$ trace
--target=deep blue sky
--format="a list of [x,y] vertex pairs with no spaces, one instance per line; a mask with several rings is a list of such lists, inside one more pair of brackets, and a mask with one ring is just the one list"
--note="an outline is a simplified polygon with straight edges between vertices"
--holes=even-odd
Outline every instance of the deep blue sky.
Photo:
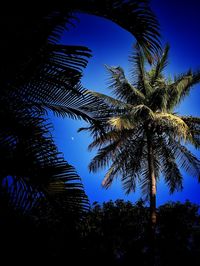
[[[119,65],[124,68],[127,74],[129,69],[128,58],[132,50],[132,46],[135,41],[132,35],[110,21],[94,16],[83,14],[78,14],[79,22],[75,22],[76,27],[69,27],[69,31],[62,36],[61,42],[67,44],[83,45],[89,47],[92,51],[93,56],[89,61],[88,67],[84,70],[84,75],[82,82],[85,87],[92,90],[105,93],[109,93],[107,86],[107,75],[103,64],[115,66]],[[186,71],[190,68],[194,69],[200,69],[200,24],[199,20],[200,8],[200,1],[196,0],[185,1],[177,0],[151,0],[151,6],[159,21],[160,25],[163,43],[167,42],[171,45],[169,63],[166,74],[171,76]],[[102,189],[101,184],[104,174],[104,170],[95,174],[89,174],[88,165],[95,152],[90,153],[86,150],[91,140],[87,133],[77,133],[77,129],[85,124],[84,122],[52,117],[54,128],[53,134],[59,150],[63,152],[66,160],[75,167],[78,173],[81,177],[87,194],[91,202],[97,201],[101,202],[120,198],[134,202],[141,196],[140,190],[127,196],[123,192],[119,181],[114,182],[113,186],[109,190]],[[200,185],[195,179],[184,174],[184,191],[175,193],[170,197],[167,187],[162,181],[158,184],[158,205],[162,204],[170,200],[177,200],[184,201],[187,199],[200,204]],[[199,99],[200,101],[200,85],[197,85],[192,91],[189,97],[179,106],[178,112],[189,115],[200,116]],[[199,158],[200,153],[196,152]]]

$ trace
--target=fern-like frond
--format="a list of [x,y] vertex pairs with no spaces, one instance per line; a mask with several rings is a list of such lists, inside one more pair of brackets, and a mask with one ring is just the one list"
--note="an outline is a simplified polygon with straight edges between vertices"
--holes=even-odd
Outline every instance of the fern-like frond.
[[171,193],[172,193],[177,190],[182,190],[183,186],[183,177],[179,169],[179,165],[177,161],[176,155],[177,155],[174,149],[171,149],[171,148],[168,144],[165,138],[159,137],[158,142],[158,150],[161,168],[161,171],[164,176],[166,184],[168,185],[170,192]]
[[180,168],[181,168],[185,171],[192,176],[196,177],[199,181],[200,179],[200,160],[193,154],[183,145],[179,142],[171,138],[168,144],[171,149],[174,153],[175,157]]
[[168,96],[169,94],[168,102],[167,106],[168,110],[173,110],[173,108],[183,100],[189,93],[192,87],[197,84],[200,83],[200,71],[192,72],[190,69],[187,73],[179,75],[179,76],[175,78],[175,82],[169,85],[168,88]]
[[123,69],[120,67],[112,67],[106,66],[107,70],[109,71],[110,79],[109,78],[110,85],[109,87],[114,93],[117,97],[119,99],[126,103],[135,104],[142,104],[145,98],[142,92],[141,92],[128,82],[128,81],[125,76]]
[[155,69],[154,67],[152,73],[153,73],[151,77],[150,84],[153,85],[156,83],[157,79],[159,79],[160,78],[163,71],[167,65],[168,63],[168,57],[169,49],[169,45],[166,45],[163,51],[163,53],[161,57],[158,57],[157,62],[156,60]]
[[132,82],[142,94],[146,96],[147,95],[152,91],[152,88],[147,78],[145,67],[145,61],[146,59],[143,52],[141,48],[137,43],[135,46],[135,51],[134,49],[133,53],[129,58],[130,63],[131,61],[131,78]]
[[127,30],[135,36],[136,40],[142,48],[146,56],[150,62],[153,60],[152,54],[156,54],[160,49],[160,38],[158,22],[151,10],[148,1],[128,0],[129,1],[121,0],[105,0],[99,1],[89,0],[82,2],[81,0],[73,1],[75,5],[77,4],[79,10],[80,10],[109,19],[116,23],[123,28]]

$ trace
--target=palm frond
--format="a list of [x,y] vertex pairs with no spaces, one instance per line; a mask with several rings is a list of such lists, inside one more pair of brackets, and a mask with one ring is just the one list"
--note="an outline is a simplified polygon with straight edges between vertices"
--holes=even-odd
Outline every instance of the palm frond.
[[196,149],[200,148],[200,118],[191,116],[181,116],[181,118],[187,125],[190,131],[190,133],[191,137],[187,140],[194,146],[195,146]]
[[137,43],[135,46],[135,50],[134,50],[132,55],[129,58],[129,62],[130,60],[132,68],[131,74],[131,78],[132,82],[142,94],[146,96],[147,95],[152,91],[152,88],[149,82],[146,77],[145,62],[146,58],[141,48]]
[[157,112],[159,113],[154,113],[154,122],[155,122],[157,126],[161,127],[161,132],[165,130],[166,134],[173,134],[175,138],[177,137],[181,140],[186,140],[191,138],[191,134],[189,128],[185,122],[178,116],[173,114],[167,113]]
[[167,106],[168,110],[173,110],[173,108],[183,100],[189,93],[192,87],[197,84],[200,83],[200,71],[193,72],[192,73],[190,69],[187,73],[182,74],[175,78],[175,82],[171,84],[168,86],[168,90],[169,98]]
[[109,169],[108,170],[102,182],[102,186],[107,189],[110,187],[115,177],[116,178],[117,178],[117,174],[119,171],[119,167],[117,163],[113,163]]
[[128,0],[129,1],[121,0],[105,0],[99,1],[91,0],[83,1],[73,1],[77,6],[79,10],[106,18],[107,18],[118,24],[118,25],[132,33],[143,50],[146,56],[151,63],[153,55],[151,54],[156,54],[160,49],[160,43],[159,36],[160,38],[158,22],[151,10],[148,1]]
[[106,66],[106,67],[109,72],[110,77],[109,82],[110,80],[110,84],[109,88],[113,90],[115,95],[117,96],[117,98],[123,101],[128,104],[130,103],[133,104],[139,104],[143,102],[145,97],[144,97],[143,93],[138,90],[128,82],[125,76],[123,69],[120,67],[110,67]]
[[159,137],[158,142],[158,150],[160,159],[161,171],[164,176],[166,184],[168,185],[171,194],[175,192],[174,191],[182,190],[183,186],[183,177],[180,171],[177,163],[176,152],[170,147],[165,139],[166,138]]
[[157,61],[156,62],[155,69],[153,68],[150,84],[152,85],[156,82],[158,78],[160,78],[163,71],[167,65],[168,63],[168,59],[169,47],[170,49],[169,45],[166,45],[164,49],[163,53],[161,57],[158,57]]
[[118,148],[121,141],[122,140],[117,140],[119,141],[115,141],[105,147],[101,148],[98,152],[96,156],[94,157],[89,165],[89,170],[93,172],[95,172],[99,169],[104,168],[107,166],[108,166],[110,160],[112,160],[112,157],[113,159]]
[[177,164],[185,171],[192,176],[197,177],[199,182],[200,178],[200,160],[193,154],[184,146],[179,142],[173,139],[170,139],[169,145],[171,149],[174,153],[177,161]]

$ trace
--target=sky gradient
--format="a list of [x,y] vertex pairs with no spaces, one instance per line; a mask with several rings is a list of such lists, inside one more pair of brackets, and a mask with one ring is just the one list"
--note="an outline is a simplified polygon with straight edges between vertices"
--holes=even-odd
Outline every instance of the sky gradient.
[[[69,26],[69,30],[63,34],[60,42],[65,44],[84,45],[91,49],[93,56],[89,61],[88,67],[84,71],[84,75],[82,81],[83,86],[88,89],[101,92],[108,94],[110,93],[107,87],[108,83],[108,77],[104,65],[122,66],[128,78],[129,68],[128,58],[132,50],[135,40],[133,36],[115,24],[107,20],[97,17],[85,14],[78,14],[79,21],[74,21],[75,27]],[[175,75],[186,71],[191,68],[192,70],[200,69],[200,25],[199,21],[200,7],[200,1],[196,0],[184,1],[178,0],[174,1],[170,0],[152,0],[151,5],[154,12],[159,20],[163,44],[170,43],[169,65],[166,70],[166,75],[173,77]],[[91,139],[88,133],[77,133],[77,129],[85,125],[84,122],[75,120],[58,118],[51,116],[54,127],[53,135],[59,151],[63,152],[65,159],[74,166],[81,177],[87,194],[91,203],[95,201],[101,202],[111,200],[122,199],[134,202],[138,200],[141,196],[139,188],[136,192],[126,196],[121,187],[120,181],[115,181],[110,189],[106,190],[101,187],[101,184],[105,171],[100,171],[95,174],[90,174],[88,170],[88,165],[95,152],[88,152],[87,149]],[[179,200],[183,202],[188,199],[196,203],[200,204],[200,185],[194,178],[184,174],[184,188],[182,192],[177,192],[170,196],[167,186],[161,181],[158,185],[158,195],[157,199],[158,205],[163,204],[170,200]],[[200,98],[200,85],[193,88],[189,96],[185,100],[177,109],[179,113],[187,115],[200,116],[200,110],[199,106]],[[200,152],[195,151],[195,153],[199,158]]]

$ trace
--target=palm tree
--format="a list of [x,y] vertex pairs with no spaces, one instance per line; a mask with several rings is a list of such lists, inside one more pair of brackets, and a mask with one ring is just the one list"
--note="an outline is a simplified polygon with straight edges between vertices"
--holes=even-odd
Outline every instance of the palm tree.
[[104,111],[99,111],[99,120],[102,120],[101,126],[101,130],[97,129],[92,125],[87,128],[83,128],[79,130],[89,130],[93,137],[93,142],[89,145],[89,149],[98,148],[97,154],[92,160],[89,166],[90,171],[95,172],[102,168],[109,168],[102,182],[103,187],[109,188],[115,178],[120,177],[124,188],[127,194],[135,190],[138,183],[141,187],[143,192],[150,201],[150,209],[151,231],[154,234],[156,223],[156,186],[160,176],[162,175],[172,194],[175,190],[181,190],[183,186],[183,174],[180,170],[182,169],[191,175],[197,177],[200,182],[200,161],[189,149],[188,143],[196,148],[200,148],[200,118],[196,117],[179,115],[175,111],[175,107],[187,96],[194,85],[200,82],[200,71],[188,71],[175,77],[173,81],[164,76],[164,70],[167,65],[169,46],[166,46],[162,55],[157,58],[150,70],[145,70],[145,56],[137,44],[136,51],[130,58],[132,64],[131,79],[130,83],[126,78],[122,67],[110,67],[106,66],[110,76],[110,88],[114,93],[115,97],[108,96],[100,93],[89,91],[89,93],[104,101],[107,106],[107,112],[104,116]]
[[[60,192],[64,191],[68,209],[80,210],[88,207],[88,202],[79,177],[75,171],[58,152],[51,135],[50,130],[51,126],[46,118],[46,113],[49,109],[59,116],[75,118],[81,118],[96,124],[94,120],[97,112],[90,111],[99,105],[93,97],[86,94],[80,83],[83,68],[87,65],[87,61],[91,54],[90,50],[85,47],[64,45],[58,44],[59,38],[72,17],[74,11],[80,11],[98,15],[112,20],[131,32],[141,44],[146,54],[150,55],[159,49],[159,42],[158,23],[150,9],[147,1],[112,1],[108,0],[102,1],[95,1],[91,0],[85,1],[76,0],[68,2],[50,4],[43,10],[31,1],[27,9],[26,15],[16,12],[19,16],[12,16],[9,12],[0,17],[0,24],[2,36],[1,49],[1,80],[0,84],[1,92],[0,102],[1,102],[0,158],[1,168],[0,173],[3,195],[5,190],[12,196],[11,203],[26,209],[35,204],[40,197],[51,199],[55,193],[59,199]],[[55,195],[51,201],[55,202]]]

